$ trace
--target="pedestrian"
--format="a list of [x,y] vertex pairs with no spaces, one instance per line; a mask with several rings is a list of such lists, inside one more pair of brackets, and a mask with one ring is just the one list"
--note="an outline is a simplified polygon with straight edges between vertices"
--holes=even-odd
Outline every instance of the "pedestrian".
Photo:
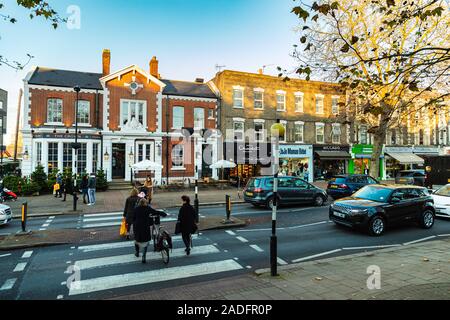
[[188,256],[190,254],[191,246],[191,235],[197,231],[197,226],[195,222],[196,221],[195,217],[196,217],[195,209],[191,206],[190,202],[190,198],[185,195],[181,197],[183,203],[181,209],[180,207],[177,223],[177,228],[176,233],[181,233],[183,241],[186,247],[185,251]]
[[61,174],[57,174],[56,179],[56,183],[59,184],[59,188],[57,189],[55,197],[57,197],[61,198],[62,196],[64,184],[63,185],[63,180]]
[[152,179],[150,175],[148,175],[144,183],[144,186],[147,190],[147,195],[150,195],[150,197],[153,193],[153,184]]
[[146,263],[146,255],[148,247],[149,242],[151,239],[151,235],[150,228],[152,224],[152,219],[150,218],[151,210],[148,204],[147,199],[141,198],[138,202],[137,206],[133,212],[133,229],[135,240],[135,256],[138,257],[142,248],[143,253],[142,258],[142,263]]
[[67,176],[64,182],[64,196],[62,201],[66,201],[66,198],[67,194],[71,194],[73,193],[72,180],[70,176]]
[[126,199],[123,216],[126,220],[127,226],[127,230],[126,239],[129,240],[130,238],[130,230],[134,220],[134,211],[137,206],[140,199],[141,199],[138,195],[138,190],[134,187],[131,192],[129,197]]
[[[89,202],[88,187],[88,179],[87,175],[83,175],[82,178],[80,185],[80,189],[82,193],[83,197],[83,202],[84,204],[88,204],[90,201]],[[86,202],[86,198],[87,196],[87,200]]]
[[304,170],[303,174],[305,182],[306,181],[310,181],[308,180],[309,178],[309,172],[307,167],[305,167]]
[[96,189],[96,177],[94,173],[91,173],[91,174],[88,180],[88,198],[89,202],[88,205],[95,205],[96,199],[95,195]]

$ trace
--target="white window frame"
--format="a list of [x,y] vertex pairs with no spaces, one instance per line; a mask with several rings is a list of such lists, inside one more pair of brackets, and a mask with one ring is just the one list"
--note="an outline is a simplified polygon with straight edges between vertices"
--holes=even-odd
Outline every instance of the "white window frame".
[[[279,112],[286,112],[286,92],[282,90],[277,90],[276,93],[276,111]],[[278,97],[279,97],[282,96],[283,98],[283,109],[279,109],[279,104]]]
[[[245,129],[245,119],[241,118],[233,118],[233,139],[234,141],[238,141],[240,142],[245,141],[245,135],[244,137]],[[242,125],[242,129],[238,130],[235,129],[235,124],[237,123],[241,123]],[[236,139],[236,133],[241,133],[241,139]]]
[[[136,158],[138,162],[141,161],[146,160],[155,161],[155,149],[154,147],[155,143],[153,142],[137,142],[136,147]],[[139,147],[142,146],[142,160],[139,159]],[[150,159],[147,159],[146,154],[147,156],[147,150],[150,150]]]
[[[255,88],[253,89],[254,95],[253,99],[254,101],[253,105],[255,110],[264,110],[264,89],[260,88]],[[255,97],[255,93],[260,93],[261,95],[261,100],[256,100]],[[257,108],[256,105],[256,101],[260,101],[261,103],[261,107]]]
[[[337,123],[333,123],[332,126],[332,135],[331,133],[332,139],[332,143],[335,144],[340,144],[341,142],[341,137],[342,133],[341,128],[341,124]],[[336,129],[334,128],[339,128],[339,133],[337,136],[334,131]],[[338,140],[335,140],[335,137],[338,137]]]
[[[254,138],[255,142],[264,142],[266,137],[265,134],[265,120],[261,119],[256,119],[252,122],[254,122]],[[262,126],[261,132],[257,131],[256,132],[255,125],[257,124],[261,124]],[[261,139],[257,139],[259,133],[261,137]]]
[[[172,111],[172,129],[174,130],[178,130],[182,129],[185,125],[185,110],[184,106],[173,106]],[[176,110],[182,110],[183,120],[183,122],[181,126],[180,127],[176,127],[174,124],[175,109]]]
[[[333,115],[339,115],[339,102],[340,96],[337,95],[333,95],[332,98],[332,104],[331,111]],[[336,104],[333,103],[336,101]]]
[[279,142],[281,142],[286,143],[287,137],[287,121],[285,120],[280,120],[280,125],[281,123],[284,127],[285,131],[283,139],[280,138]]
[[[244,109],[244,92],[245,92],[243,87],[237,85],[232,87],[233,88],[232,92],[233,108],[242,109]],[[243,98],[236,99],[234,94],[235,92],[236,91],[241,91],[242,97]],[[241,100],[242,102],[242,106],[237,106],[235,103],[236,100]]]
[[[359,125],[359,128],[358,133],[359,137],[358,142],[361,144],[369,144],[369,138],[368,129],[367,125]],[[365,142],[362,141],[362,132],[361,128],[365,128]]]
[[[174,170],[185,170],[185,166],[184,168],[185,162],[185,158],[184,160],[185,155],[184,151],[185,151],[184,145],[180,143],[181,144],[176,144],[172,146],[172,150],[171,159],[172,165],[171,169]],[[182,152],[182,161],[181,165],[174,165],[174,150],[180,148],[181,148]]]
[[[215,119],[215,115],[214,114],[215,110],[210,108],[207,109],[208,116],[208,120],[213,120]],[[210,113],[212,113],[212,116],[210,116]]]
[[[304,143],[304,124],[306,124],[302,121],[296,121],[294,124],[294,137],[295,143]],[[301,130],[301,135],[302,139],[300,140],[297,139],[297,126],[298,126],[300,125],[302,129]]]
[[147,101],[145,100],[124,99],[123,99],[120,99],[120,123],[119,128],[122,128],[124,125],[124,120],[122,111],[122,107],[126,102],[128,105],[128,112],[127,116],[128,118],[128,122],[126,123],[130,123],[131,120],[132,122],[131,115],[131,103],[135,103],[135,113],[139,120],[139,104],[141,104],[142,102],[143,108],[143,112],[142,116],[143,118],[143,122],[142,124],[144,128],[147,128]]
[[[322,94],[316,94],[315,97],[315,113],[323,115],[324,113],[324,104],[325,96]],[[321,110],[318,111],[318,103],[320,99],[321,101]]]
[[3,109],[3,101],[0,101],[0,109]]
[[[294,96],[295,112],[298,113],[303,113],[304,111],[304,93],[302,92],[296,92],[295,91]],[[297,102],[297,98],[301,98],[301,106],[299,107],[300,104]]]
[[77,116],[77,120],[79,125],[90,125],[90,107],[90,101],[88,100],[78,100],[78,114],[80,111],[80,103],[87,103],[88,112],[87,110],[88,117],[87,122],[81,122],[78,120],[79,116],[79,113]]
[[[206,127],[205,118],[205,108],[201,107],[194,107],[194,129],[197,130],[204,129]],[[201,127],[197,127],[196,124],[196,113],[195,115],[196,110],[201,110],[203,114],[203,122]]]
[[[64,99],[56,98],[48,98],[47,101],[47,122],[44,124],[49,125],[59,125],[63,124],[64,111],[63,100]],[[60,114],[61,112],[61,121],[50,121],[48,120],[54,117],[49,117],[49,107],[50,101],[56,101],[54,100],[62,102],[60,104],[61,109]],[[53,110],[52,110],[53,112],[55,111]]]
[[[315,123],[315,139],[317,144],[324,144],[325,142],[325,124],[323,123]],[[323,130],[322,137],[323,140],[321,141],[318,140],[318,129],[321,128]]]

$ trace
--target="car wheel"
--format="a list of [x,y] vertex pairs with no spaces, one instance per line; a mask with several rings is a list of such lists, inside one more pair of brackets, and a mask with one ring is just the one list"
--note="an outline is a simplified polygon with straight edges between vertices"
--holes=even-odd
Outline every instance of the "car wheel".
[[383,218],[379,216],[376,216],[372,218],[369,223],[369,234],[373,236],[380,236],[384,233],[385,229],[385,222]]
[[426,209],[421,215],[419,221],[420,226],[425,229],[429,229],[430,228],[434,225],[435,217],[433,212],[429,209]]
[[[266,207],[271,210],[273,209],[273,204],[274,200],[273,202],[274,198],[272,197],[271,197],[267,200],[266,205]],[[280,207],[280,200],[278,199],[277,203],[277,207]]]
[[315,206],[319,207],[323,205],[325,201],[323,197],[319,195],[318,195],[314,197],[313,202]]

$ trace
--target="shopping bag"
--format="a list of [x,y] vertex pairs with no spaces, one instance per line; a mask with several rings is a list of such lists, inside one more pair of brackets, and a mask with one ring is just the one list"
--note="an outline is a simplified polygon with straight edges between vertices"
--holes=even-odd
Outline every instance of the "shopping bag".
[[180,234],[181,232],[181,224],[178,220],[175,227],[175,234]]
[[54,186],[54,190],[55,192],[59,190],[60,188],[60,187],[59,183],[55,183]]
[[123,218],[121,223],[120,230],[120,236],[126,236],[127,232],[127,225],[126,220],[127,219]]

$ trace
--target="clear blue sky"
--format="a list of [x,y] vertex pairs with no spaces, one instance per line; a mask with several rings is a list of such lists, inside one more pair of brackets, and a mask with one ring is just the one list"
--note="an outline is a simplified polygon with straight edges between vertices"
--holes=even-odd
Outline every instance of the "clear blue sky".
[[[292,50],[292,45],[298,41],[298,35],[293,31],[299,20],[289,11],[298,3],[291,0],[133,0],[128,1],[110,0],[47,0],[62,16],[69,16],[66,12],[69,5],[77,5],[81,10],[81,29],[72,31],[62,24],[56,31],[42,18],[29,19],[26,10],[18,7],[15,0],[2,0],[6,7],[0,12],[10,14],[19,20],[15,25],[0,20],[0,54],[12,60],[24,61],[28,52],[35,57],[25,69],[29,70],[33,66],[43,66],[62,69],[101,72],[101,50],[108,47],[111,51],[112,63],[111,67],[112,71],[134,64],[146,69],[152,56],[156,55],[159,60],[160,75],[165,78],[191,81],[198,77],[202,77],[208,80],[216,73],[215,64],[226,65],[227,69],[255,72],[264,65],[274,65],[266,68],[266,73],[276,74],[276,66],[291,67],[296,65],[289,55]],[[14,131],[19,88],[23,86],[22,79],[26,76],[26,71],[17,72],[4,66],[0,66],[0,87],[9,92],[8,138],[12,137]]]

